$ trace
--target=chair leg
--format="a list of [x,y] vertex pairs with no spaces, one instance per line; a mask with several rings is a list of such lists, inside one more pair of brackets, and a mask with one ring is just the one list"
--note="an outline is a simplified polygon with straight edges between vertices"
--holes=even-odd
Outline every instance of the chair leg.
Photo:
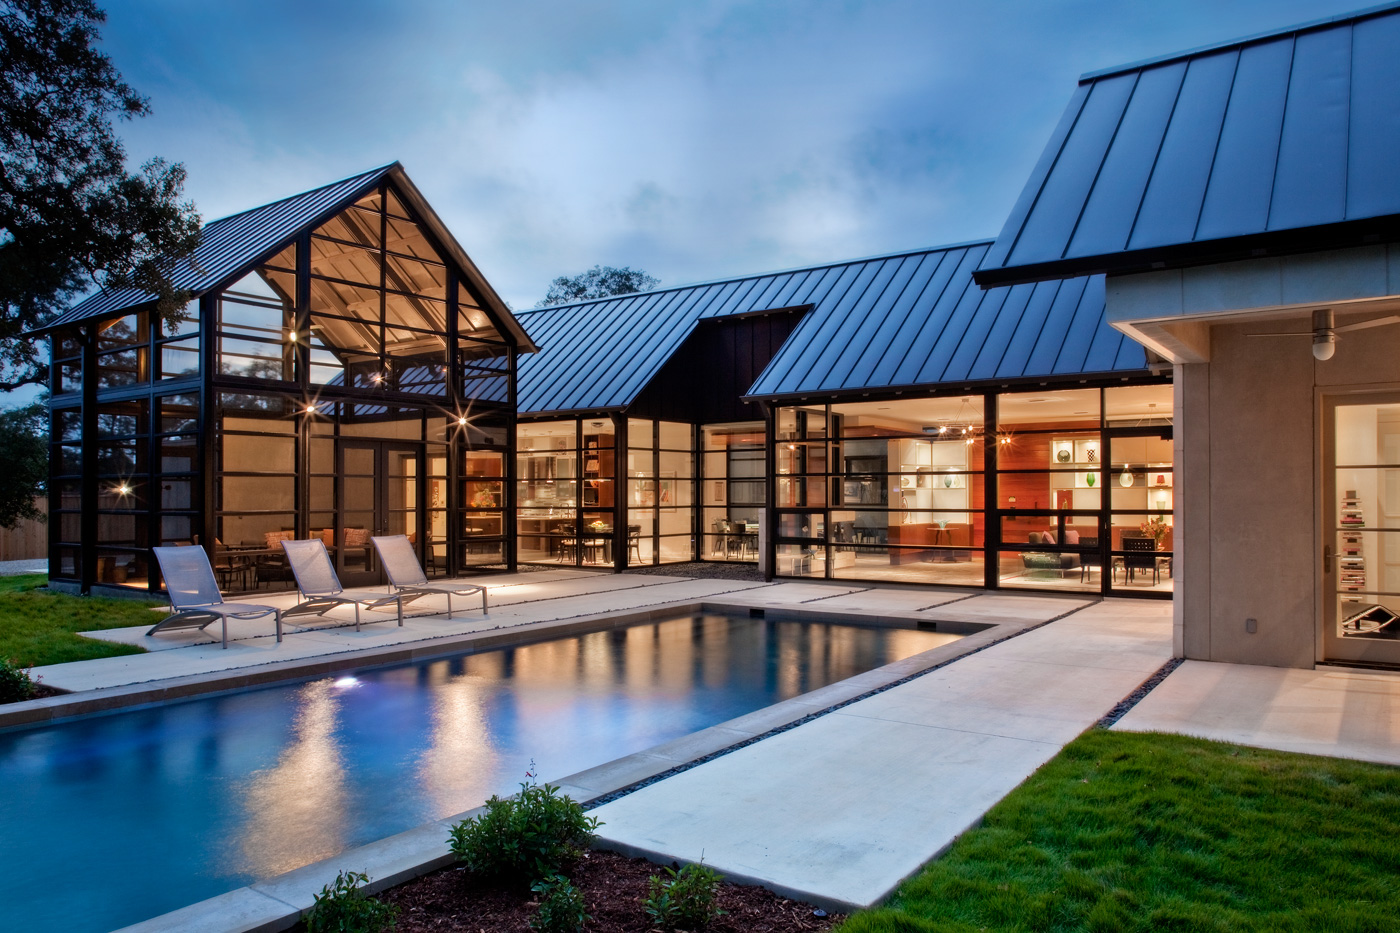
[[396,599],[398,622],[398,627],[403,627],[404,622],[403,597],[401,593]]
[[283,626],[281,612],[279,609],[275,614],[276,632],[276,641],[280,644],[283,640]]
[[355,605],[355,628],[356,632],[360,632],[360,607],[357,602]]
[[222,646],[225,651],[228,647],[228,620],[227,616],[221,616],[222,628]]

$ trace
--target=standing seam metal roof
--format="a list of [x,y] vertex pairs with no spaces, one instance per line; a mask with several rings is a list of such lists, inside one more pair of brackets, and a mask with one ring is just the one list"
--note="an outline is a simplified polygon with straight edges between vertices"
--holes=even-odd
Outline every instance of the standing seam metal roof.
[[[306,228],[316,225],[378,186],[386,177],[392,179],[407,204],[447,251],[446,260],[454,262],[503,326],[515,336],[522,351],[534,350],[527,334],[405,173],[400,163],[396,162],[288,198],[209,222],[202,228],[201,241],[190,260],[173,264],[169,274],[175,287],[197,296],[223,284],[284,248]],[[104,317],[156,300],[156,296],[137,289],[116,289],[95,293],[40,328],[36,333],[88,319]]]
[[1173,261],[1212,261],[1326,245],[1316,228],[1326,228],[1332,246],[1373,236],[1400,237],[1395,221],[1400,209],[1400,3],[1390,5],[1084,77],[976,279],[986,285],[1105,271],[1134,271]]
[[542,351],[519,362],[519,412],[526,415],[626,409],[702,321],[753,313],[804,308],[809,310],[749,391],[749,397],[774,398],[811,393],[919,387],[1064,375],[1139,372],[1147,366],[1144,349],[1105,323],[1103,277],[982,291],[971,276],[992,244],[983,242],[910,252],[518,312]]

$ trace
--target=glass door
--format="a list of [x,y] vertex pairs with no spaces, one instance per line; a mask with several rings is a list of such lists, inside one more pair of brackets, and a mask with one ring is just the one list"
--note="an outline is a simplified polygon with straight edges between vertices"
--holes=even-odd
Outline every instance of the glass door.
[[1324,407],[1323,495],[1322,506],[1322,623],[1319,641],[1320,659],[1400,664],[1400,392],[1329,398]]
[[363,440],[342,440],[339,447],[339,470],[342,494],[339,504],[335,542],[329,544],[339,578],[345,587],[372,585],[384,582],[377,558],[370,540],[370,536],[404,534],[418,547],[420,472],[423,454],[417,445]]
[[1170,427],[1115,429],[1108,432],[1109,469],[1103,483],[1108,494],[1108,571],[1105,576],[1113,595],[1170,594],[1174,587],[1174,498],[1173,435]]

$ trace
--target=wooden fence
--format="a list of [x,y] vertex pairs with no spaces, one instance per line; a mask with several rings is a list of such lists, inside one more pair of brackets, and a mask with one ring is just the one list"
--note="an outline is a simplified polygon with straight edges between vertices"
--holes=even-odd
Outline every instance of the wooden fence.
[[[0,528],[0,561],[42,559],[48,557],[48,523],[35,520],[24,520],[12,529]],[[42,510],[47,508],[47,499],[36,500],[36,506]]]

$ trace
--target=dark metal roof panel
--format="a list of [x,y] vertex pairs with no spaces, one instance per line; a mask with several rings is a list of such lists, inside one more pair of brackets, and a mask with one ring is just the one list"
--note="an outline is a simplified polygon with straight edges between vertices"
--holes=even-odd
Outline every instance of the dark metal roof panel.
[[1400,141],[1400,3],[1082,78],[1075,96],[976,279],[984,286],[1088,273],[1137,271],[1176,262],[1216,262],[1279,251],[1338,247],[1393,228],[1400,206],[1400,176],[1395,155]]
[[1334,223],[1345,219],[1347,146],[1349,113],[1351,29],[1332,29],[1297,36],[1295,47],[1268,226],[1270,230]]
[[[190,262],[176,264],[169,273],[176,288],[199,294],[218,285],[242,268],[253,264],[284,246],[304,227],[317,220],[335,206],[364,190],[374,187],[395,166],[389,165],[261,207],[212,221],[203,227],[201,241]],[[118,289],[96,293],[60,315],[46,327],[54,327],[112,314],[153,301],[157,297],[138,289]]]
[[1347,216],[1375,216],[1400,213],[1400,185],[1395,184],[1397,169],[1396,157],[1400,150],[1400,41],[1400,16],[1362,20],[1353,28],[1351,109],[1347,198]]
[[[1235,69],[1229,109],[1225,113],[1195,233],[1207,239],[1243,235],[1267,226],[1288,86],[1288,73],[1292,63],[1292,42],[1281,40],[1241,49]],[[1171,242],[1170,237],[1158,239],[1163,243]],[[1201,190],[1198,183],[1191,190]]]
[[971,277],[990,244],[983,242],[893,255],[522,312],[543,350],[520,362],[519,408],[522,415],[627,409],[702,320],[803,306],[811,307],[748,392],[751,397],[773,397],[1053,376],[1058,373],[1141,371],[1146,363],[1141,349],[1123,354],[1124,344],[1135,346],[1104,321],[1104,287],[1102,277],[983,291]]

